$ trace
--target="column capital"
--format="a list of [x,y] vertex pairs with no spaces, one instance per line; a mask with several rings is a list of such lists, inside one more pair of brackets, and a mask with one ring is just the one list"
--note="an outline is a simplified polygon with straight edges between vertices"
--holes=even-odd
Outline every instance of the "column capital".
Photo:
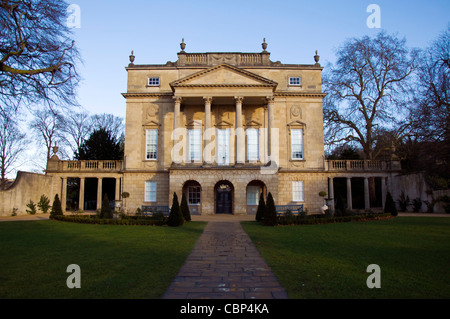
[[275,100],[274,96],[266,96],[266,100],[268,104],[270,104],[274,103],[274,98]]
[[182,97],[178,96],[173,96],[173,100],[176,102],[181,103],[182,101]]
[[240,96],[235,96],[234,98],[237,104],[238,103],[242,103],[244,99],[244,97]]
[[207,103],[211,104],[213,99],[213,97],[209,96],[204,96],[203,99],[205,102],[206,103]]

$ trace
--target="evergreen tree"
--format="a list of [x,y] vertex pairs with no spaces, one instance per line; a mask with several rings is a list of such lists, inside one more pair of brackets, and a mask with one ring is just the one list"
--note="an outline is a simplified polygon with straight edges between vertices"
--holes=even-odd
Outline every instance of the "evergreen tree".
[[389,213],[393,216],[397,216],[398,214],[398,212],[394,201],[390,192],[387,192],[385,205],[384,210],[385,213]]
[[263,193],[260,194],[259,202],[256,215],[255,217],[256,221],[261,222],[266,214],[266,205],[264,199]]
[[50,214],[50,218],[54,218],[56,216],[61,215],[61,216],[63,215],[61,202],[59,198],[58,194],[56,194],[54,200],[51,210]]
[[109,131],[104,128],[99,128],[98,130],[94,130],[91,134],[89,138],[82,144],[77,152],[76,151],[75,158],[78,160],[123,160],[123,150],[121,147],[121,142]]
[[186,197],[185,193],[182,194],[181,205],[181,211],[185,221],[191,221],[191,217],[189,208]]
[[49,198],[44,195],[41,195],[40,200],[37,204],[37,205],[41,211],[45,214],[46,214],[51,207]]
[[269,192],[267,197],[266,208],[266,213],[263,220],[263,224],[266,226],[276,226],[277,224],[277,215],[274,201],[271,193]]
[[100,218],[106,218],[111,219],[113,216],[113,212],[111,208],[107,194],[105,193],[104,197],[103,198],[101,209]]
[[168,220],[168,226],[174,226],[172,227],[182,226],[184,222],[184,220],[179,204],[178,198],[176,194],[177,193],[174,193],[172,205],[169,215]]

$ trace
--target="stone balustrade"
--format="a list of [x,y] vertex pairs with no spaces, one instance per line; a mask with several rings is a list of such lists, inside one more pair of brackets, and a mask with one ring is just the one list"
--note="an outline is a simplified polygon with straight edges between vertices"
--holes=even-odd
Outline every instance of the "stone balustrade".
[[401,168],[400,161],[392,161],[370,160],[326,160],[325,163],[325,170],[328,171],[385,171],[400,170]]
[[62,172],[69,171],[73,172],[74,171],[87,172],[85,171],[108,172],[118,172],[122,170],[123,166],[123,161],[117,160],[79,160],[81,161],[73,160],[61,160],[55,161],[49,160],[48,162],[47,171],[58,171]]

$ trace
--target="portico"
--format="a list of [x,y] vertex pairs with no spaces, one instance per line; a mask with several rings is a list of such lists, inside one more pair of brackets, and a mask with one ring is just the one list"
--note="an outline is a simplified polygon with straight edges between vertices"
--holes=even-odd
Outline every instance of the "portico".
[[[207,165],[242,165],[246,164],[245,136],[245,129],[256,123],[244,122],[243,110],[249,105],[263,108],[265,122],[256,124],[259,128],[266,128],[265,143],[262,148],[265,152],[262,157],[266,160],[269,156],[271,132],[269,128],[273,126],[273,96],[277,83],[253,73],[227,64],[220,64],[205,70],[198,72],[176,81],[170,83],[174,96],[174,118],[173,122],[174,132],[174,144],[173,163],[178,164],[192,163],[187,153],[189,149],[188,140],[188,128],[201,129],[203,137],[202,149],[201,153],[203,157],[200,161]],[[217,145],[221,129],[229,129],[226,133],[231,136],[223,137],[223,143],[230,141],[230,145],[225,145],[233,156],[224,161],[218,158],[221,144]],[[204,117],[194,116],[184,119],[184,126],[181,116],[181,106],[185,108],[185,117],[189,107],[202,105]],[[230,113],[235,115],[230,117]],[[222,121],[217,119],[222,117]]]

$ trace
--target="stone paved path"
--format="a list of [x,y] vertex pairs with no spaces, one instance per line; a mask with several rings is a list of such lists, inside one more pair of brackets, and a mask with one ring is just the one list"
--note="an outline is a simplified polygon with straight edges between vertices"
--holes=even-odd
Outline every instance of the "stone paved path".
[[286,291],[280,285],[277,279],[247,235],[238,221],[210,221],[207,225],[186,262],[163,297],[165,299],[279,299],[288,298]]

